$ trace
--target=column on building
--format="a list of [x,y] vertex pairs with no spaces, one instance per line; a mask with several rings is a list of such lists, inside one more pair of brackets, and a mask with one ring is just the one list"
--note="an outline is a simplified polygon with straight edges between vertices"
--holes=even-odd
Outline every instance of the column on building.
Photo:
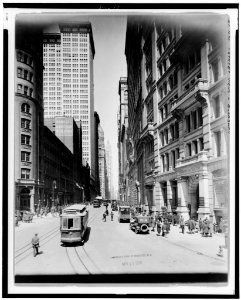
[[189,211],[187,207],[188,199],[188,189],[187,178],[185,177],[179,177],[178,180],[178,206],[176,210],[179,215],[184,217],[185,220],[189,219]]
[[172,210],[172,205],[173,197],[171,184],[170,180],[167,180],[167,212],[171,212]]
[[33,186],[30,192],[30,210],[31,212],[35,212],[35,207],[34,206],[35,202],[34,204],[35,194],[35,187]]
[[198,214],[198,219],[201,218],[203,219],[204,218],[209,216],[210,215],[209,196],[208,198],[209,190],[209,186],[208,173],[209,172],[205,171],[203,173],[199,175],[199,207],[197,212]]
[[153,207],[153,211],[161,211],[161,206],[165,205],[164,204],[164,203],[161,190],[161,186],[160,182],[157,182],[156,180],[154,187],[153,194],[154,200]]

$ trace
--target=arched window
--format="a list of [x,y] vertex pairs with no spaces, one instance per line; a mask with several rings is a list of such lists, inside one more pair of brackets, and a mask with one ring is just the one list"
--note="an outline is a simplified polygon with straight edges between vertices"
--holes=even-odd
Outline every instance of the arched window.
[[21,106],[21,112],[24,112],[29,114],[30,112],[30,105],[26,103],[23,103]]

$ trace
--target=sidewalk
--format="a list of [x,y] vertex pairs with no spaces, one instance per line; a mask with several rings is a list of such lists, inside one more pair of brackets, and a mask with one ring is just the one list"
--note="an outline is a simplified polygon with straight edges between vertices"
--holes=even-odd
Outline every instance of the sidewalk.
[[15,226],[15,232],[18,232],[30,227],[33,226],[42,224],[42,223],[47,221],[51,221],[52,219],[59,218],[59,216],[57,213],[56,216],[52,216],[52,214],[50,213],[48,213],[47,216],[43,216],[41,219],[40,215],[38,218],[36,214],[35,216],[34,214],[32,222],[26,222],[20,221],[18,222],[18,226]]
[[[226,262],[228,261],[228,253],[227,249],[223,248],[223,257],[218,256],[219,250],[220,245],[225,246],[225,241],[224,234],[217,233],[210,237],[204,237],[198,232],[196,230],[194,234],[190,234],[187,227],[185,225],[185,232],[183,235],[179,226],[175,226],[171,225],[170,232],[165,237],[157,236],[157,238],[161,238],[166,240],[173,244],[177,245],[183,248],[186,248],[197,253],[201,255],[205,255]],[[157,234],[156,228],[155,231],[156,232],[150,231],[151,234]]]

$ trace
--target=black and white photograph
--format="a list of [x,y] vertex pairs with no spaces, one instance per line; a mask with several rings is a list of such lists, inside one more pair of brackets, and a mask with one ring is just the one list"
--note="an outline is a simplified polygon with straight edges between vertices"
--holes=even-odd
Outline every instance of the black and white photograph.
[[58,4],[49,8],[46,2],[35,7],[29,3],[24,7],[8,3],[4,7],[4,92],[3,110],[7,158],[4,163],[3,182],[6,197],[3,202],[3,245],[8,259],[4,261],[9,295],[26,294],[38,297],[42,294],[95,295],[141,294],[202,295],[236,295],[235,274],[235,250],[239,246],[235,236],[238,225],[238,197],[235,193],[235,145],[237,106],[235,63],[237,42],[236,37],[238,12],[234,5],[209,8],[197,8],[156,6],[136,7],[102,5],[77,7]]

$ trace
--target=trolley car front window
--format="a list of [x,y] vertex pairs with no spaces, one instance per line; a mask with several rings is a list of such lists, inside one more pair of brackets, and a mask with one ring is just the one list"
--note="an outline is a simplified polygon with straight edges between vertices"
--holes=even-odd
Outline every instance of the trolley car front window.
[[65,229],[79,229],[81,228],[80,219],[81,218],[63,218],[62,221],[62,228]]
[[73,219],[70,219],[69,217],[68,222],[68,229],[72,229],[73,227]]

